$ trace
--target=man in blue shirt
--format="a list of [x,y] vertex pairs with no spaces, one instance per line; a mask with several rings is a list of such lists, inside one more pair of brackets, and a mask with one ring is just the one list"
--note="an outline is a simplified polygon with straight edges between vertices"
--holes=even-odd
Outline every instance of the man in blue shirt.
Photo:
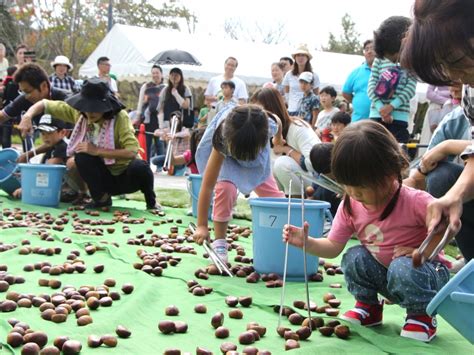
[[352,122],[353,122],[363,119],[368,119],[370,110],[371,101],[368,96],[367,91],[368,83],[371,73],[371,69],[375,56],[373,40],[368,40],[364,42],[363,49],[363,53],[366,60],[362,65],[352,71],[345,83],[342,90],[342,94],[345,99],[353,105]]

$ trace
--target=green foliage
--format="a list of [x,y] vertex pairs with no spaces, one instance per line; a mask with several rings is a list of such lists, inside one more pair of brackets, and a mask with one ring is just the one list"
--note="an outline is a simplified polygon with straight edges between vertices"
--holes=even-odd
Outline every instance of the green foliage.
[[362,45],[360,39],[360,33],[356,32],[355,25],[350,16],[346,13],[342,18],[341,22],[343,33],[338,40],[335,35],[330,32],[329,39],[327,47],[323,47],[324,51],[339,53],[350,54],[362,54]]
[[[8,9],[5,14],[0,11],[0,38],[12,38],[13,47],[20,42],[24,42],[37,51],[37,55],[40,60],[49,61],[59,54],[67,55],[76,68],[88,57],[106,35],[107,29],[109,0],[16,0],[17,6]],[[153,28],[165,28],[180,29],[180,23],[185,22],[189,31],[193,31],[197,20],[196,16],[175,0],[167,0],[159,9],[144,0],[113,0],[113,13],[114,23]],[[10,30],[11,34],[6,34],[6,29]]]
[[1,41],[6,47],[9,52],[13,53],[16,45],[19,40],[19,34],[17,29],[15,25],[15,21],[13,17],[9,11],[9,8],[4,5],[0,5],[0,35]]

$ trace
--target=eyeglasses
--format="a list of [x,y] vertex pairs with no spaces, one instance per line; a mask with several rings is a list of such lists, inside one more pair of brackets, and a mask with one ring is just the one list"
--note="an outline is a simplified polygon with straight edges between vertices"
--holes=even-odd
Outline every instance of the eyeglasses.
[[374,51],[374,46],[368,46],[364,48],[363,51],[364,52]]

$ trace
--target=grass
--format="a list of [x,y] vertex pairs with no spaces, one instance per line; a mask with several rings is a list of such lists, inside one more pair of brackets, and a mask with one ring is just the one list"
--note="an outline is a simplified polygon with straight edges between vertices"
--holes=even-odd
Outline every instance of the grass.
[[[16,144],[20,145],[22,144],[21,137],[19,135],[15,134],[13,135],[12,136],[12,144]],[[42,141],[40,137],[35,140],[35,147],[37,147],[41,145],[42,143]]]
[[[157,199],[161,205],[174,208],[191,208],[191,203],[190,196],[183,190],[179,189],[161,188],[155,189]],[[250,208],[246,199],[239,198],[235,207],[234,216],[235,218],[242,219],[251,220],[251,212]],[[144,197],[141,192],[137,192],[132,194],[127,194],[127,198],[138,201],[144,201]]]

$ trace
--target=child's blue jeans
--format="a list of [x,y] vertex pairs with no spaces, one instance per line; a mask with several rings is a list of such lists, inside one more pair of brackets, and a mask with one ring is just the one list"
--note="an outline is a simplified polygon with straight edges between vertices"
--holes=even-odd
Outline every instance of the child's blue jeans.
[[408,314],[425,314],[427,305],[441,288],[449,281],[449,272],[446,266],[436,261],[432,262],[426,262],[418,268],[412,267],[412,259],[408,257],[398,257],[391,262],[388,269],[378,262],[364,246],[360,245],[351,248],[344,254],[341,265],[349,291],[358,301],[369,304],[378,304],[378,292],[392,302],[397,304],[406,309]]

